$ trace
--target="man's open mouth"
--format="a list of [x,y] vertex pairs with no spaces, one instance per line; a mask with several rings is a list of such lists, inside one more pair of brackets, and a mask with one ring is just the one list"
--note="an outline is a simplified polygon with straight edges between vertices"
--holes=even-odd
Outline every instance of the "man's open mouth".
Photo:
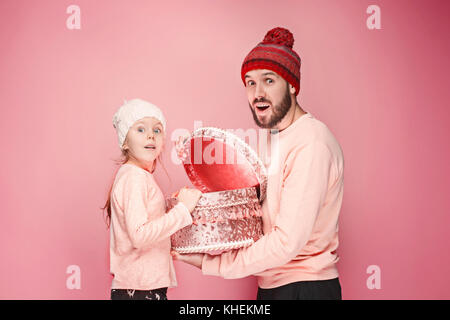
[[256,109],[260,111],[264,111],[270,107],[270,105],[269,104],[261,103],[257,103],[259,104],[255,105]]

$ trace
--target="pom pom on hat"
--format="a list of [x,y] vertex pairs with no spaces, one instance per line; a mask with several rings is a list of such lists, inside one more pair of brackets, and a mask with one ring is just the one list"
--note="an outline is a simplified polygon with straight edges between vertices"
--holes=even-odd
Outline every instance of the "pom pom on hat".
[[264,44],[278,44],[284,46],[285,46],[291,49],[293,48],[294,40],[293,34],[287,29],[278,27],[268,31],[263,40],[261,43]]

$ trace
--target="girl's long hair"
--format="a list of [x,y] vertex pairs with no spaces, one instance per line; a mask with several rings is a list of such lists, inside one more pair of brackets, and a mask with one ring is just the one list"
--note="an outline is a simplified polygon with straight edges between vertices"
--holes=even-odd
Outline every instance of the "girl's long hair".
[[[112,189],[114,184],[113,180],[110,187],[108,192],[108,196],[105,205],[101,208],[103,213],[104,213],[106,209],[106,223],[108,228],[110,227],[111,221],[111,197]],[[169,180],[171,180],[168,174],[166,169],[162,163],[161,154],[159,154],[157,158],[158,159],[155,159],[151,173],[155,172],[157,162],[160,162],[162,167],[164,170]],[[122,165],[126,163],[130,158],[130,157],[127,150],[122,150],[122,155],[123,159],[117,161],[117,165]]]

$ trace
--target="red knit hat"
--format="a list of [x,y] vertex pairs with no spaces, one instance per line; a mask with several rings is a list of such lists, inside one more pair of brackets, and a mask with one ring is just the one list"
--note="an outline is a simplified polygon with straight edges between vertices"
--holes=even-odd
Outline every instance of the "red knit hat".
[[264,40],[257,45],[246,57],[242,65],[241,74],[242,81],[245,83],[245,74],[249,71],[257,69],[268,69],[277,73],[296,89],[295,95],[298,95],[300,87],[300,69],[301,61],[299,55],[292,49],[294,41],[293,35],[288,29],[277,27],[267,32]]

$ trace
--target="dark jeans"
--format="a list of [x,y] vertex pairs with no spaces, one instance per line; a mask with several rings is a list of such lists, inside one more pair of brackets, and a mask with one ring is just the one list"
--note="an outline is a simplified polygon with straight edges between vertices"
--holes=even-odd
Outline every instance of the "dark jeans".
[[336,279],[311,281],[304,281],[296,282],[270,289],[264,289],[258,288],[257,296],[257,300],[342,300],[339,278],[334,278]]
[[160,289],[149,290],[145,290],[123,289],[111,289],[111,300],[167,300],[167,288],[158,288]]

